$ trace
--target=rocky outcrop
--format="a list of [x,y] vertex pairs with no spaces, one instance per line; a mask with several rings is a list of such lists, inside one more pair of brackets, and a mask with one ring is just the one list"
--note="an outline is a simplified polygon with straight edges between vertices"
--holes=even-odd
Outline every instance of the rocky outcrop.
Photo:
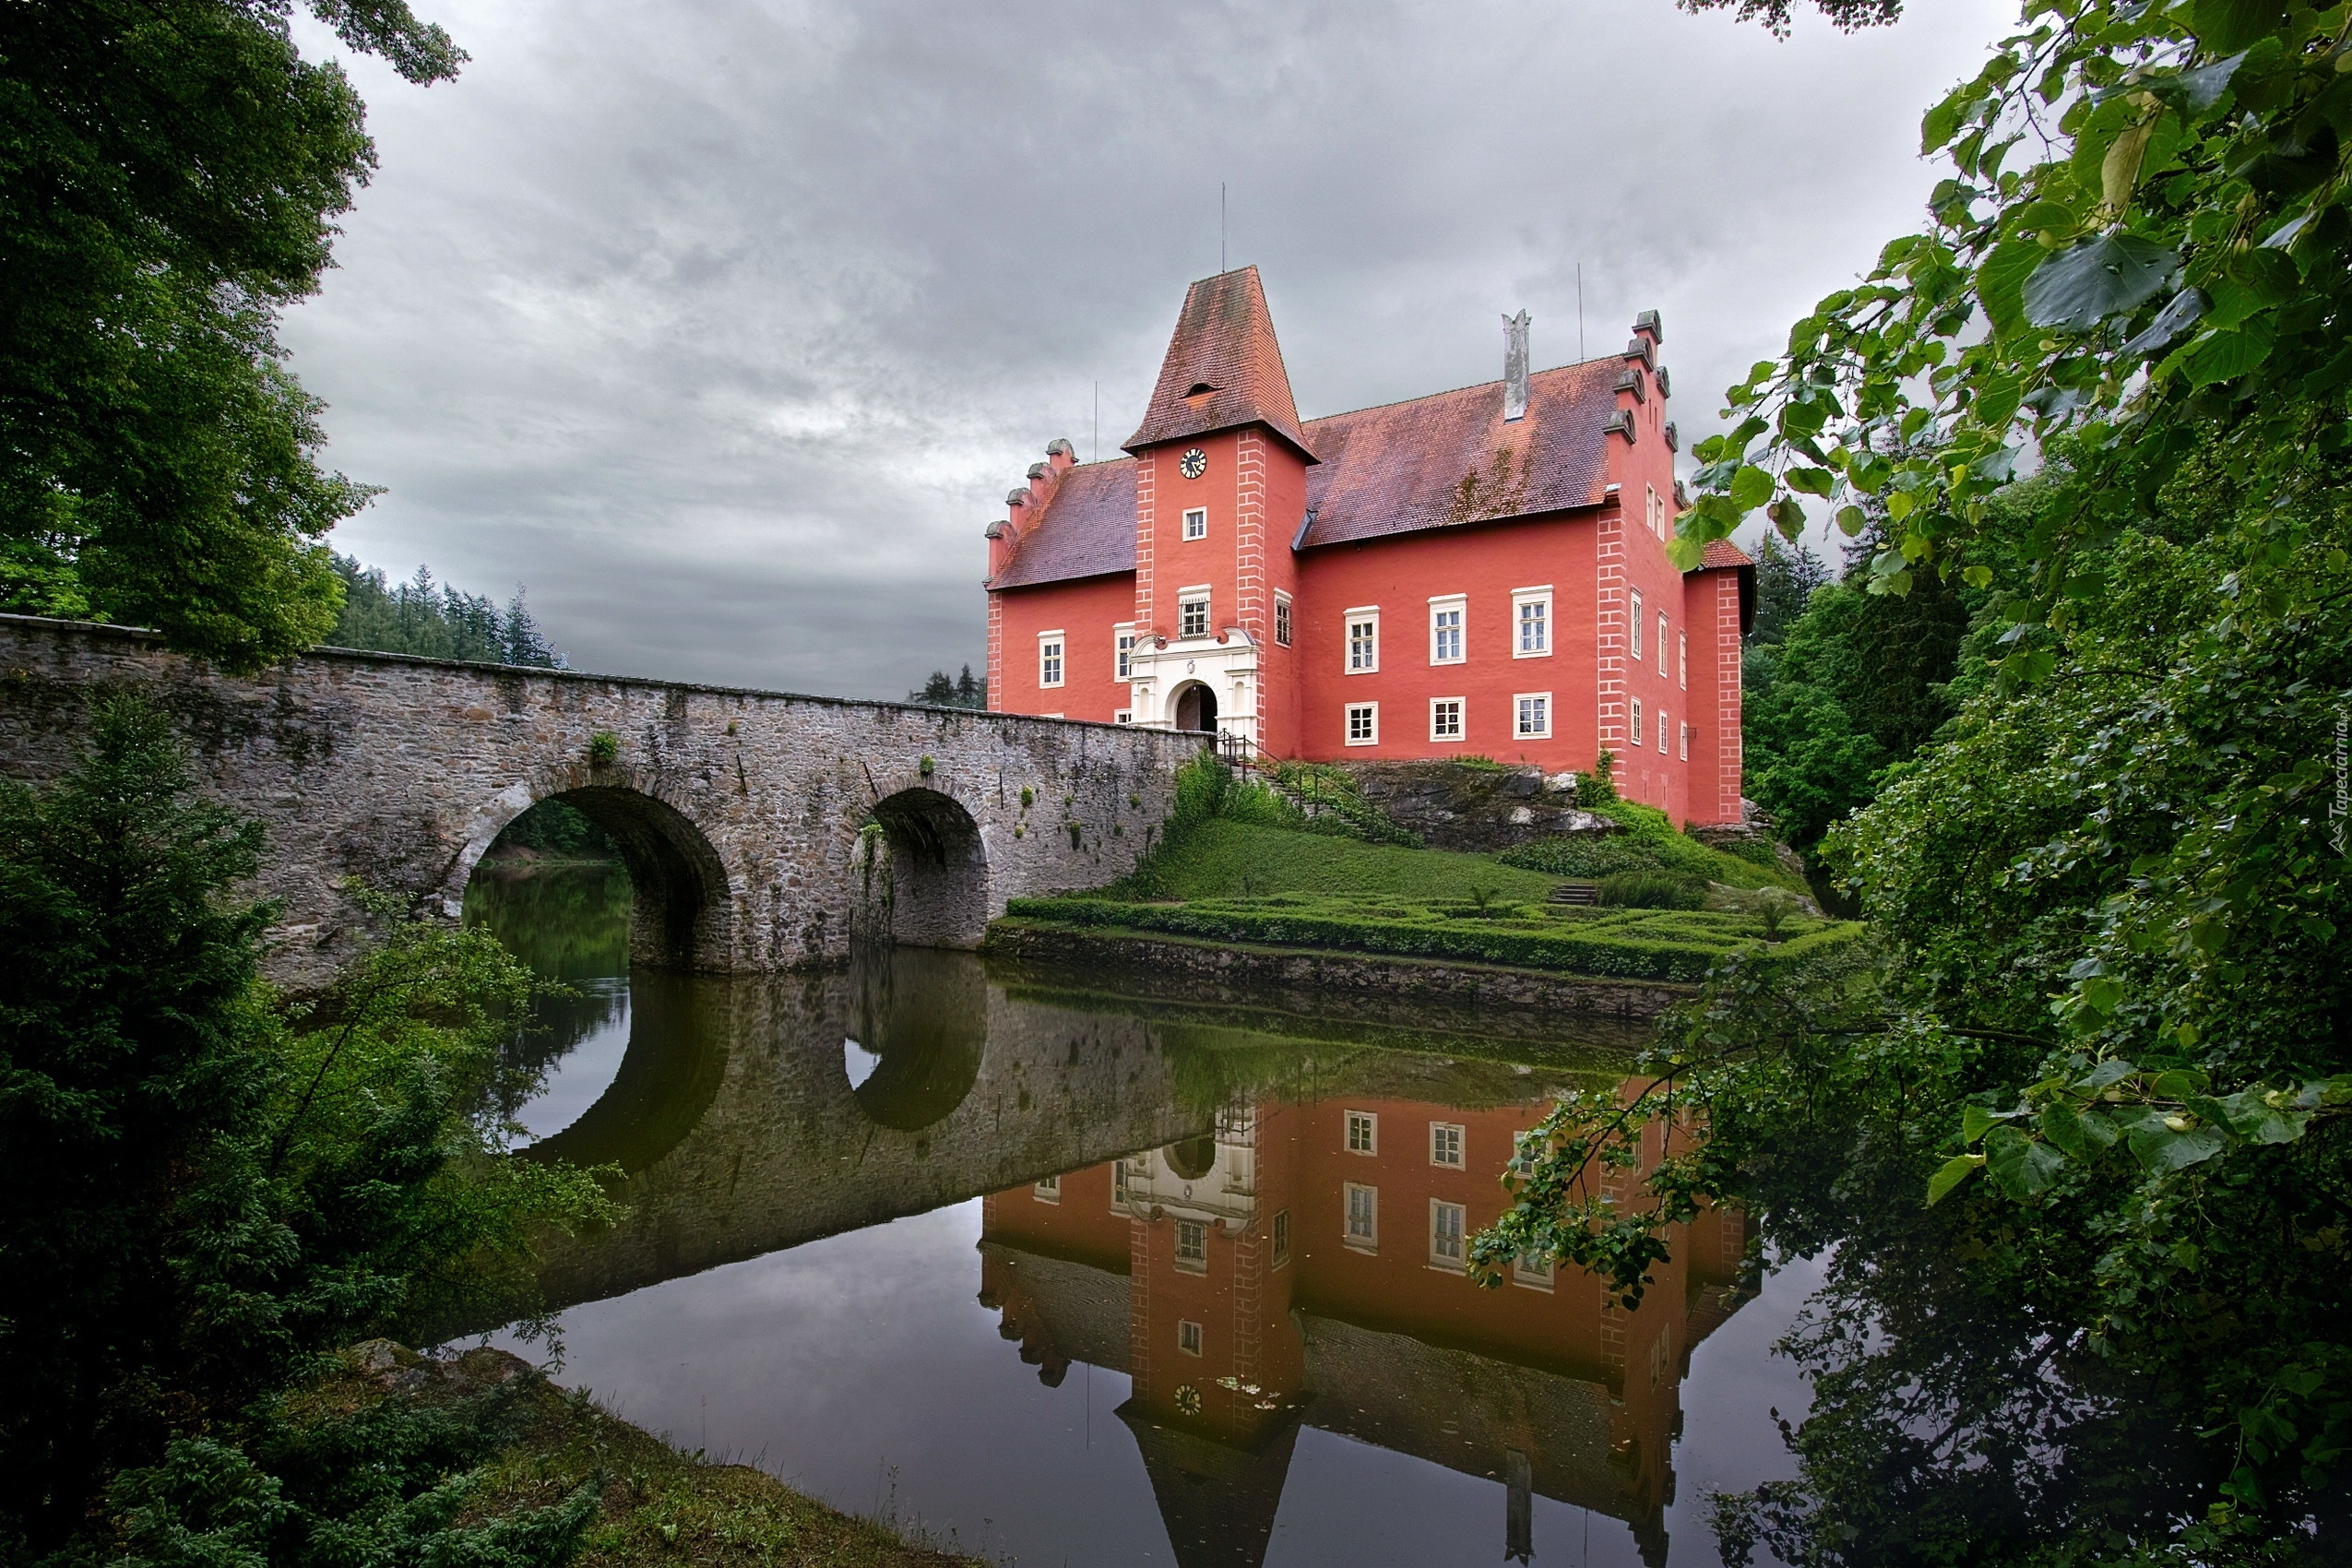
[[1536,767],[1440,762],[1351,764],[1364,799],[1403,827],[1420,836],[1430,848],[1488,853],[1539,838],[1565,834],[1617,832],[1617,824],[1577,807],[1575,773],[1547,774]]

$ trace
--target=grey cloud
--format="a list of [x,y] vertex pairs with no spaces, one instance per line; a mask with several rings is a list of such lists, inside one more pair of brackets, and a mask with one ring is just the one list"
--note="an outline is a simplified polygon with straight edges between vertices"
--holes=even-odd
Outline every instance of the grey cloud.
[[421,91],[359,60],[383,170],[350,217],[327,290],[288,321],[298,373],[327,401],[335,465],[389,490],[337,543],[399,573],[427,560],[449,581],[494,591],[526,581],[543,622],[583,668],[886,696],[981,653],[980,528],[1051,437],[1089,444],[1091,389],[1101,384],[1100,448],[1108,454],[1138,417],[1184,284],[1218,265],[1218,184],[1230,186],[1230,260],[1261,265],[1303,413],[1313,416],[1494,376],[1503,312],[1531,308],[1539,364],[1576,356],[1576,264],[1582,262],[1589,351],[1608,352],[1637,308],[1663,309],[1686,432],[1711,423],[1720,388],[1910,221],[1930,178],[1915,156],[1918,113],[2002,28],[2006,7],[1970,0],[1856,39],[1805,26],[1789,44],[1654,0],[1410,6],[773,4],[541,2],[464,6],[440,16],[475,57],[457,82]]

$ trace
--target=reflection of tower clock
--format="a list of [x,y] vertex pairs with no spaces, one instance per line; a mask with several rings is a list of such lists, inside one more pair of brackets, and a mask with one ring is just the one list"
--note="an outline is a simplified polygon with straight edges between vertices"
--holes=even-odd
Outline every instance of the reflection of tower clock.
[[1187,480],[1195,480],[1201,477],[1206,468],[1206,458],[1204,451],[1196,447],[1186,451],[1181,460],[1181,471]]
[[1175,1402],[1180,1411],[1188,1416],[1195,1416],[1200,1413],[1203,1404],[1202,1398],[1196,1388],[1189,1384],[1178,1385],[1174,1393]]

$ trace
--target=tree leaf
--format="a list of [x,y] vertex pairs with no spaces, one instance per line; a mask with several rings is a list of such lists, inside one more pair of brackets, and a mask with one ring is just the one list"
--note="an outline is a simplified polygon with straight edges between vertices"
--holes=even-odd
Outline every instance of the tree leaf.
[[2066,1163],[2064,1153],[2051,1145],[2033,1139],[2013,1124],[1993,1128],[1986,1139],[1987,1173],[2012,1197],[2023,1202],[2038,1196],[2049,1190]]
[[2203,45],[2216,53],[2233,53],[2246,49],[2263,36],[2278,31],[2284,24],[2287,6],[2280,0],[2195,0],[2189,13],[2189,26]]
[[2237,379],[2259,366],[2272,351],[2275,332],[2272,318],[2266,315],[2251,319],[2235,330],[2212,332],[2190,349],[2181,366],[2193,386],[2201,387]]
[[2179,267],[2179,255],[2149,239],[2128,233],[2109,233],[2096,237],[2042,261],[2025,281],[2022,294],[2025,321],[2036,327],[2087,331],[2114,315],[2132,309],[2157,292]]
[[1773,477],[1769,471],[1753,466],[1743,466],[1734,476],[1728,489],[1730,501],[1743,511],[1752,510],[1770,499],[1776,488]]
[[2190,331],[2207,310],[2207,300],[2197,289],[2182,289],[2167,303],[2146,328],[2125,344],[2121,351],[2125,356],[2154,357],[2166,352]]
[[1786,476],[1787,481],[1792,489],[1823,497],[1831,495],[1837,476],[1825,468],[1799,467],[1789,469]]
[[2008,336],[2025,329],[2026,326],[2022,292],[2028,278],[2049,253],[2031,238],[2007,240],[1995,246],[1978,269],[1977,293],[1998,335]]
[[1978,1154],[1964,1154],[1949,1159],[1930,1177],[1927,1189],[1927,1204],[1931,1206],[1940,1201],[1986,1162],[1986,1157]]
[[2107,205],[2120,213],[2127,208],[2137,182],[2148,143],[2156,125],[2152,120],[2124,129],[2108,147],[2101,164],[2101,193]]

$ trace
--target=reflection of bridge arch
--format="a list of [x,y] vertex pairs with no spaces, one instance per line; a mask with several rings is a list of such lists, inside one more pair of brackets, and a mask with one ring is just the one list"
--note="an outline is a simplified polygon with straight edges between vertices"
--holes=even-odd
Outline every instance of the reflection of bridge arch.
[[858,1043],[881,1060],[851,1093],[860,1110],[878,1126],[901,1132],[918,1132],[946,1119],[966,1100],[980,1074],[987,1040],[987,989],[982,972],[970,961],[944,953],[901,952],[887,964],[868,964],[861,972],[854,1022]]
[[631,1176],[652,1166],[695,1130],[725,1080],[732,1021],[727,991],[690,976],[639,973],[631,978],[628,1047],[611,1085],[570,1126],[535,1142],[522,1152],[528,1158],[562,1158],[582,1168],[613,1164]]

